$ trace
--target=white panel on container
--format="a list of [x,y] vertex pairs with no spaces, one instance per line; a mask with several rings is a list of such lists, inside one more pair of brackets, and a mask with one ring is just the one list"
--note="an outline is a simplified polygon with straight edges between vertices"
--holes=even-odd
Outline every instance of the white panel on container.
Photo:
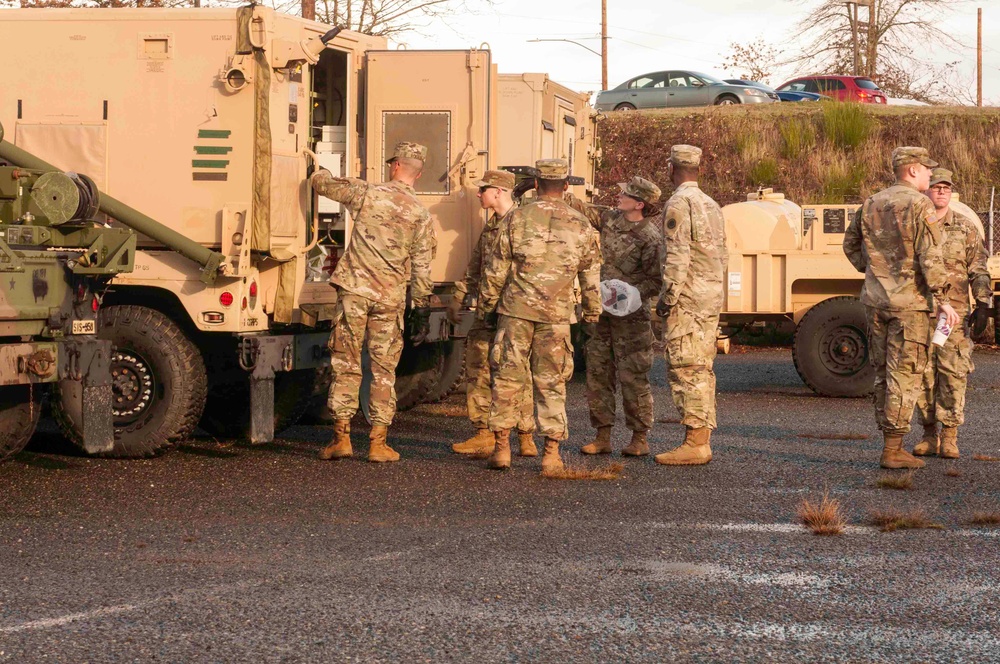
[[[321,153],[317,155],[319,166],[323,167],[330,171],[333,176],[338,177],[342,176],[342,154],[338,153]],[[333,201],[323,196],[318,196],[318,206],[320,214],[338,214],[342,213],[342,206],[339,202]]]

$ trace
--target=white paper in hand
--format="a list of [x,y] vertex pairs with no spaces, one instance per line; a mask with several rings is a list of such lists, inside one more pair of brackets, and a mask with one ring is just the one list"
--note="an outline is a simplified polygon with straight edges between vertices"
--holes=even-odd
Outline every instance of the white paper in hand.
[[640,293],[635,287],[623,281],[615,279],[600,282],[600,289],[602,305],[605,312],[618,317],[626,316],[639,310],[642,305]]

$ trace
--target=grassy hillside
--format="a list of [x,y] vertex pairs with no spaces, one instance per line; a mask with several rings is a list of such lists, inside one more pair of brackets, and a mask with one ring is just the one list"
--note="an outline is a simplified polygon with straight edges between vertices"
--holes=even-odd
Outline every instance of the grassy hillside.
[[704,149],[702,187],[722,205],[744,200],[747,192],[768,185],[798,203],[858,202],[892,182],[890,156],[894,146],[917,145],[928,148],[935,159],[955,173],[956,187],[963,201],[978,210],[989,209],[990,187],[1000,184],[1000,109],[980,109],[956,107],[876,107],[837,103],[784,103],[765,106],[721,107],[607,114],[599,124],[598,133],[603,154],[596,178],[601,200],[609,203],[617,191],[614,184],[637,174],[654,180],[667,192],[671,189],[665,172],[671,144],[690,143]]

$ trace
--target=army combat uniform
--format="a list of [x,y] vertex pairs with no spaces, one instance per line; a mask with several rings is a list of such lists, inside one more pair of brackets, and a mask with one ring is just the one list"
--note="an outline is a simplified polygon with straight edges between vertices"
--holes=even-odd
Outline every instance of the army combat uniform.
[[[902,450],[902,438],[908,431],[927,362],[931,328],[929,316],[934,303],[943,301],[947,280],[939,244],[940,228],[932,202],[911,184],[898,179],[892,186],[873,195],[864,204],[847,229],[843,243],[844,252],[854,267],[865,275],[860,301],[866,306],[870,357],[875,368],[874,403],[879,427],[885,439],[881,464],[885,467],[921,467],[923,463]],[[892,160],[894,170],[908,164],[919,163],[932,169],[935,165],[924,148],[906,147],[895,149]]]
[[[570,322],[574,307],[574,281],[578,276],[582,291],[583,320],[596,323],[601,311],[598,288],[601,258],[598,234],[583,215],[569,207],[559,196],[541,196],[536,201],[515,211],[508,225],[501,229],[496,252],[485,265],[480,302],[484,312],[495,311],[499,314],[498,331],[491,350],[490,362],[493,369],[492,400],[489,423],[496,436],[496,447],[488,465],[493,468],[510,467],[509,431],[518,421],[521,395],[529,375],[533,381],[538,428],[545,437],[544,469],[561,467],[557,444],[568,437],[565,403],[565,384],[573,375],[573,349],[570,337]],[[564,159],[537,161],[540,179],[563,180],[568,176],[568,164]]]
[[[371,440],[381,450],[385,432],[395,414],[395,371],[403,346],[402,333],[407,283],[411,285],[411,301],[414,308],[427,306],[432,284],[429,273],[436,243],[429,212],[418,200],[412,187],[399,180],[373,185],[358,179],[333,177],[328,171],[320,170],[312,176],[312,186],[319,194],[344,204],[353,217],[353,228],[349,246],[330,279],[338,291],[330,344],[334,381],[330,389],[328,405],[336,420],[340,440],[349,432],[349,423],[359,407],[359,391],[362,379],[361,354],[366,335],[372,373],[370,407],[373,435],[381,434],[381,441]],[[394,158],[425,159],[427,149],[414,143],[399,143]]]
[[[616,382],[620,382],[627,427],[633,432],[633,440],[621,453],[633,456],[648,454],[646,435],[653,423],[653,399],[648,375],[653,363],[653,338],[649,300],[659,294],[662,281],[662,238],[658,218],[646,217],[639,221],[628,221],[623,211],[586,205],[574,197],[569,204],[585,214],[600,234],[602,256],[601,281],[618,279],[639,290],[642,304],[637,311],[622,317],[603,311],[597,323],[595,335],[586,344],[587,393],[591,425],[597,429],[596,441],[580,448],[584,454],[611,453],[610,433],[616,416]],[[629,183],[619,183],[624,194],[643,201],[647,207],[660,200],[660,190],[653,182],[635,176]]]
[[[665,354],[672,397],[686,428],[685,442],[679,447],[656,457],[657,462],[669,465],[697,465],[711,461],[710,434],[716,427],[716,378],[713,370],[720,313],[723,303],[723,282],[728,263],[728,253],[723,215],[717,203],[700,189],[696,181],[679,184],[667,203],[663,214],[664,258],[661,303],[669,307],[665,328]],[[671,148],[672,167],[698,167],[702,151],[695,146],[676,145]]]
[[[473,453],[492,450],[494,446],[494,437],[487,427],[492,399],[491,374],[489,363],[489,348],[498,331],[495,325],[478,316],[468,334],[465,353],[466,375],[466,398],[469,417],[477,432],[475,436],[464,442],[452,446],[453,451],[461,453]],[[492,211],[475,247],[463,280],[456,284],[456,297],[471,299],[479,295],[484,263],[494,252],[501,230],[508,225],[516,208],[515,204],[502,218]],[[529,376],[522,392],[522,400],[519,406],[517,427],[522,455],[531,450],[529,445],[535,426],[533,412],[532,390]],[[508,190],[513,189],[515,182],[514,174],[504,171],[487,171],[477,186],[498,186]]]
[[[938,453],[944,458],[958,458],[957,427],[964,423],[964,408],[968,374],[974,369],[972,357],[973,344],[963,324],[954,328],[943,347],[932,345],[916,406],[924,429],[924,438],[914,447],[914,455],[921,456]],[[987,252],[975,226],[968,220],[949,209],[940,221],[942,255],[948,278],[948,300],[963,320],[969,312],[969,289],[971,284],[973,298],[982,306],[989,308],[992,302],[991,278],[987,268]],[[951,185],[951,172],[944,169],[935,169],[931,185],[946,183]],[[937,428],[938,422],[943,426],[939,442]]]

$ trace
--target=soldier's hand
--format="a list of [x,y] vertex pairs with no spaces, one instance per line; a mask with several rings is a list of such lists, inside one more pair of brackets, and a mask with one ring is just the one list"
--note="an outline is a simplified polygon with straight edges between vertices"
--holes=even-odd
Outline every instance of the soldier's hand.
[[671,305],[669,304],[661,297],[658,301],[656,305],[655,309],[657,316],[663,318],[667,318],[669,314],[671,309]]
[[946,317],[947,325],[953,329],[962,321],[953,307],[949,303],[945,303],[938,306],[938,310],[937,312],[938,316],[943,313]]
[[969,315],[969,323],[973,336],[978,337],[985,332],[993,312],[988,303],[982,302],[978,302],[976,307],[973,312]]
[[414,345],[419,345],[425,341],[430,331],[429,321],[431,311],[429,306],[413,308],[410,315],[411,331],[411,335]]

